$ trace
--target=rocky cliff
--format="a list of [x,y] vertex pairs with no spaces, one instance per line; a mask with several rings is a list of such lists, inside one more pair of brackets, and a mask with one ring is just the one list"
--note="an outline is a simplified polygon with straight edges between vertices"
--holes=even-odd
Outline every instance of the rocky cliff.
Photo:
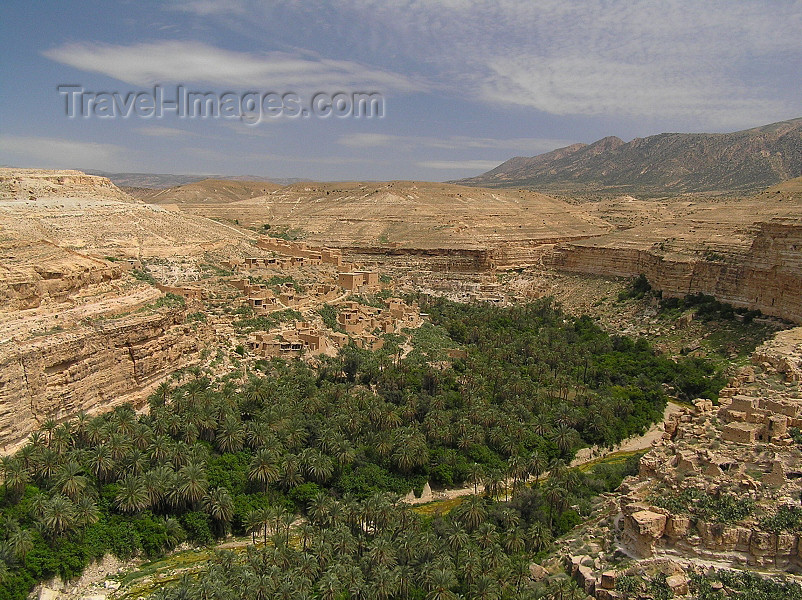
[[34,201],[40,198],[65,196],[73,198],[80,197],[86,197],[127,202],[135,202],[135,200],[120,190],[107,178],[94,175],[88,175],[80,171],[68,170],[60,170],[22,169],[0,168],[0,200]]
[[676,240],[662,238],[654,228],[640,235],[632,230],[623,234],[566,243],[557,247],[547,260],[556,268],[569,271],[626,277],[631,277],[643,273],[654,287],[668,296],[682,296],[699,292],[715,296],[719,300],[736,306],[760,310],[766,314],[802,322],[802,225],[798,220],[778,220],[757,224],[739,232],[742,239],[727,238],[717,246],[706,243],[677,252],[672,251],[671,245]]
[[46,419],[66,419],[81,411],[100,412],[129,401],[140,407],[152,388],[176,370],[197,360],[199,350],[204,344],[204,331],[184,323],[184,309],[173,309],[82,323],[63,331],[53,331],[48,335],[35,336],[24,342],[8,341],[0,346],[0,450],[8,452]]

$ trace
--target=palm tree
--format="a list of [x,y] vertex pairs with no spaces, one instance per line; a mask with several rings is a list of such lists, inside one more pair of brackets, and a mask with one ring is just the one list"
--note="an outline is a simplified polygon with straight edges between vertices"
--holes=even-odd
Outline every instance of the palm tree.
[[300,466],[298,458],[293,454],[286,454],[281,458],[280,473],[280,483],[285,490],[289,490],[303,483],[304,479],[300,472]]
[[138,512],[143,510],[149,506],[150,502],[150,498],[146,486],[144,485],[141,477],[133,475],[128,475],[118,483],[118,490],[115,498],[115,502],[118,508],[124,512]]
[[539,483],[539,479],[545,471],[546,467],[546,457],[538,450],[534,450],[529,457],[528,468],[530,473],[535,476],[535,484]]
[[96,477],[99,483],[106,482],[111,474],[114,470],[115,464],[108,446],[103,443],[89,451],[86,465],[90,473]]
[[562,453],[565,454],[576,444],[579,438],[577,431],[571,427],[561,422],[554,430],[551,434],[551,439]]
[[20,497],[29,481],[29,476],[21,460],[15,457],[6,457],[0,458],[0,466],[3,472],[4,484],[6,491],[15,497]]
[[215,442],[221,453],[232,452],[237,452],[242,449],[244,443],[245,433],[239,420],[232,415],[228,415],[218,427],[215,438]]
[[552,538],[551,532],[549,530],[542,522],[536,521],[529,528],[526,533],[527,544],[530,550],[534,552],[539,552],[550,545]]
[[69,498],[56,493],[45,506],[41,520],[46,532],[52,537],[56,537],[71,529],[75,523],[75,507]]
[[343,585],[335,573],[329,570],[319,579],[317,587],[319,596],[322,600],[334,600],[339,597],[343,590]]
[[487,575],[483,575],[478,578],[470,588],[470,597],[477,600],[499,600],[502,596],[502,591],[497,578]]
[[332,499],[322,492],[318,492],[310,501],[307,513],[311,522],[320,525],[328,524],[332,503]]
[[527,480],[528,474],[528,462],[522,455],[514,454],[508,461],[508,474],[513,478],[513,495],[519,484]]
[[100,512],[93,499],[88,496],[82,496],[77,503],[75,508],[76,522],[79,526],[85,527],[97,523],[100,518]]
[[33,537],[30,531],[31,530],[23,529],[18,526],[10,530],[8,537],[9,546],[14,555],[18,557],[24,565],[28,553],[34,548]]
[[74,501],[89,487],[89,481],[81,474],[83,470],[80,464],[73,460],[70,460],[59,469],[56,476],[56,487],[59,491],[67,496]]
[[465,499],[459,506],[457,510],[458,518],[469,531],[473,531],[485,520],[487,513],[483,498],[477,495],[473,495]]
[[377,569],[373,574],[371,578],[370,585],[374,597],[380,600],[386,600],[396,595],[400,586],[398,573],[383,566]]
[[428,592],[426,596],[426,600],[456,600],[457,596],[450,590],[457,585],[457,579],[451,569],[435,569],[428,578],[426,585]]
[[217,521],[223,530],[227,528],[233,517],[234,507],[233,501],[230,494],[226,488],[219,487],[210,490],[203,500],[202,507],[211,517]]
[[473,484],[474,488],[474,494],[478,494],[478,487],[479,483],[483,480],[484,476],[484,468],[478,463],[474,462],[473,464],[469,465],[468,470],[468,481]]
[[567,493],[565,489],[555,482],[549,481],[546,485],[544,492],[544,499],[547,501],[549,508],[548,512],[549,518],[548,524],[550,529],[553,521],[553,512],[555,508],[559,514],[561,513]]
[[208,482],[203,465],[191,462],[180,469],[177,475],[176,498],[182,503],[186,503],[192,506],[196,505],[206,495],[208,488]]
[[501,494],[501,490],[505,488],[505,479],[503,473],[497,469],[490,472],[484,479],[484,492],[486,496],[492,499],[496,499]]
[[446,541],[453,554],[455,564],[460,564],[460,553],[470,542],[470,538],[464,528],[459,523],[454,523],[450,530]]
[[256,544],[256,533],[262,531],[264,524],[262,518],[262,511],[255,509],[249,511],[246,515],[244,526],[245,526],[246,533],[250,533],[252,536],[252,543]]
[[278,458],[274,452],[264,448],[257,451],[250,464],[248,476],[251,481],[256,481],[262,484],[264,492],[267,492],[268,485],[276,481],[279,477],[278,462]]
[[333,475],[334,468],[332,459],[326,455],[314,449],[309,449],[302,454],[302,456],[308,452],[308,454],[303,461],[306,465],[306,470],[309,476],[315,481],[319,483],[324,483]]

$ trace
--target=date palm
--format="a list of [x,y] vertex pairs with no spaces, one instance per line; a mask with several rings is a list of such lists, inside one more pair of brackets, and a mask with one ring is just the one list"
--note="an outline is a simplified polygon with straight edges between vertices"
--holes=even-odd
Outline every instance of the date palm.
[[79,526],[85,527],[97,523],[100,519],[100,511],[92,498],[88,496],[84,495],[78,501],[75,508],[76,522]]
[[502,472],[496,469],[490,472],[484,479],[484,495],[492,499],[498,498],[506,486],[506,481]]
[[207,495],[203,498],[202,505],[203,510],[209,514],[220,526],[224,531],[228,526],[233,518],[234,506],[233,501],[230,494],[226,488],[218,487],[209,491]]
[[261,484],[265,493],[270,483],[277,481],[279,477],[279,463],[278,458],[275,453],[271,450],[263,448],[257,451],[250,463],[248,474],[248,478]]
[[483,466],[475,462],[468,466],[468,480],[474,487],[474,494],[478,494],[478,485],[483,481],[485,474]]
[[82,495],[89,486],[89,482],[87,478],[81,474],[83,470],[82,466],[75,461],[71,460],[63,465],[56,473],[56,488],[62,493],[69,497],[71,500],[76,501],[79,496]]
[[197,505],[206,494],[208,489],[208,482],[204,467],[198,463],[190,462],[179,470],[177,476],[177,483],[175,489],[175,499],[177,499],[179,504],[185,504],[191,506]]
[[90,450],[89,451],[86,460],[86,466],[89,472],[97,478],[98,482],[102,483],[106,482],[114,471],[115,463],[108,445],[102,444]]
[[118,489],[115,498],[115,504],[121,511],[131,513],[139,512],[147,508],[150,504],[150,498],[146,487],[143,482],[141,477],[133,475],[128,475],[118,483]]
[[289,490],[300,485],[305,481],[301,474],[298,457],[293,454],[286,454],[281,458],[281,462],[279,470],[280,481],[281,485],[285,490]]
[[34,547],[33,537],[30,530],[17,526],[9,529],[8,538],[9,546],[14,555],[24,564],[28,554]]
[[528,468],[529,472],[535,477],[535,484],[539,483],[539,479],[545,471],[546,467],[546,458],[539,450],[535,450],[529,455]]
[[22,461],[15,457],[6,457],[0,458],[0,466],[2,470],[5,490],[15,497],[19,497],[23,492],[30,479],[27,471]]
[[483,498],[476,495],[472,495],[465,499],[459,506],[457,510],[457,517],[461,523],[465,526],[467,530],[472,532],[483,523],[487,515],[487,513]]
[[220,452],[224,453],[229,452],[237,452],[242,449],[244,443],[245,433],[239,420],[232,415],[228,415],[218,428],[215,437],[215,443]]
[[72,528],[75,524],[76,517],[75,512],[75,506],[70,499],[60,494],[55,494],[47,503],[44,508],[41,520],[47,534],[53,538],[60,536]]

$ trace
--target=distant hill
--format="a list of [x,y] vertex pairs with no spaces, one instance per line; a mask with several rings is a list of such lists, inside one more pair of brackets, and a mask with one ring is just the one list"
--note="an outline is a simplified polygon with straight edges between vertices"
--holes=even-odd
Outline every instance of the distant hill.
[[297,178],[269,178],[253,175],[224,176],[220,175],[196,175],[153,173],[113,173],[95,170],[83,170],[88,174],[98,175],[106,177],[118,186],[129,188],[163,189],[180,186],[209,179],[237,181],[252,181],[269,182],[281,185],[287,185],[300,182],[305,180]]
[[617,193],[661,194],[691,192],[754,192],[789,179],[802,176],[802,117],[738,132],[719,134],[691,133],[665,133],[633,140],[627,143],[616,137],[607,137],[590,144],[576,144],[532,157],[516,157],[481,175],[453,182],[458,184],[489,187],[529,187],[551,192],[607,191]]
[[222,179],[205,179],[200,181],[160,190],[148,190],[138,189],[133,195],[144,202],[159,204],[182,204],[186,203],[194,205],[228,203],[263,196],[283,187],[277,184],[266,181],[242,181]]

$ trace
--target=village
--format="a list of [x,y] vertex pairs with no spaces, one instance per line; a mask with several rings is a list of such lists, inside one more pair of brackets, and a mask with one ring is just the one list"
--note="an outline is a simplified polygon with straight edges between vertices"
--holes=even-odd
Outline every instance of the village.
[[[304,243],[263,236],[255,246],[269,254],[229,261],[225,266],[237,275],[227,280],[229,285],[240,292],[243,303],[254,316],[265,316],[290,310],[303,315],[302,319],[281,320],[276,327],[269,330],[252,332],[247,338],[247,348],[256,358],[287,357],[300,357],[308,359],[322,354],[332,356],[352,341],[359,348],[378,350],[384,345],[383,334],[396,334],[419,327],[423,323],[417,304],[409,305],[399,298],[392,295],[392,286],[381,281],[378,270],[365,270],[345,261],[339,250],[315,246]],[[313,268],[315,282],[303,285],[292,279],[291,273],[305,268]],[[181,289],[176,292],[186,298],[195,297],[197,290]],[[325,305],[334,319],[327,322],[319,309]],[[268,282],[291,279],[272,285]]]

